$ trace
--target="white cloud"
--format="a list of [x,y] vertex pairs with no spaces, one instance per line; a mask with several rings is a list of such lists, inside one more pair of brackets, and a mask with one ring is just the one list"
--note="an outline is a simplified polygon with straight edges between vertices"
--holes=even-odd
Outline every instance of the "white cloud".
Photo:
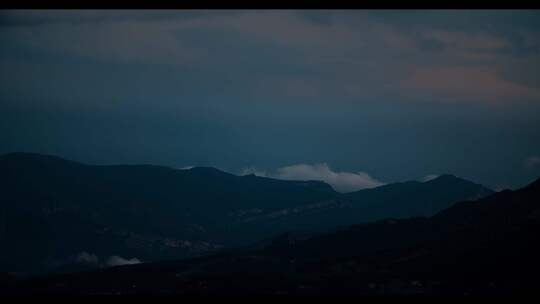
[[267,177],[268,175],[266,171],[265,170],[261,170],[254,167],[249,167],[243,169],[240,174],[241,176],[253,174],[257,176],[263,177]]
[[105,263],[106,266],[114,266],[127,265],[138,264],[142,262],[139,259],[135,258],[130,259],[126,259],[122,257],[118,256],[112,256],[108,258]]
[[195,167],[193,166],[187,166],[179,168],[179,170],[189,170]]
[[307,164],[300,164],[278,168],[275,173],[271,173],[251,167],[243,169],[241,175],[251,174],[285,180],[299,180],[304,181],[311,180],[322,181],[327,183],[333,187],[337,192],[350,192],[365,189],[372,188],[383,185],[384,183],[373,178],[368,174],[364,172],[335,172],[325,163],[311,165]]

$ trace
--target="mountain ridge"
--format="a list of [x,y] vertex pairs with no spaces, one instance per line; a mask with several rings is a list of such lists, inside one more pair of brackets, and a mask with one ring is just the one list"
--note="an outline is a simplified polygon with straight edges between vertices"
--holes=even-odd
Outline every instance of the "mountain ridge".
[[[418,182],[393,184],[342,195],[322,181],[291,181],[253,176],[239,176],[209,167],[197,167],[187,170],[151,165],[88,165],[52,156],[28,153],[13,153],[0,156],[0,182],[6,187],[1,205],[4,211],[2,238],[14,242],[9,254],[23,269],[29,260],[41,260],[46,263],[72,259],[82,251],[105,255],[133,256],[145,261],[177,257],[188,257],[211,252],[216,248],[242,246],[286,232],[303,231],[311,233],[333,230],[340,226],[360,223],[387,217],[404,217],[430,214],[458,201],[477,194],[482,188],[473,183],[457,179],[445,186],[444,179],[425,183]],[[41,247],[31,254],[21,239],[30,239],[38,237]],[[0,267],[9,268],[8,262]],[[18,257],[27,256],[26,260]]]

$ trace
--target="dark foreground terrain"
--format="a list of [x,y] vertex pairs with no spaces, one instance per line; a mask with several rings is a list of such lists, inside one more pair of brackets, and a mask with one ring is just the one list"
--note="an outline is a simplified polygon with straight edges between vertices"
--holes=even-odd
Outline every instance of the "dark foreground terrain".
[[480,295],[523,295],[536,293],[539,287],[540,255],[540,179],[517,191],[506,190],[475,201],[462,201],[432,216],[398,220],[390,219],[356,226],[323,235],[301,238],[285,234],[264,245],[193,259],[115,267],[101,270],[20,280],[7,276],[3,277],[3,294],[149,294],[222,295],[278,294],[299,295],[368,295],[391,294]]

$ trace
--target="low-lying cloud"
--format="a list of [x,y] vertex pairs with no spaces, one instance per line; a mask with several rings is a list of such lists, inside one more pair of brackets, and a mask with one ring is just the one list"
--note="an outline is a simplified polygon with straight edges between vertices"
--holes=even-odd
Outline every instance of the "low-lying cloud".
[[108,266],[116,266],[127,265],[138,264],[142,262],[139,259],[135,258],[130,259],[126,259],[122,257],[118,256],[112,256],[108,258],[105,263]]
[[285,180],[314,180],[326,182],[339,192],[350,192],[365,189],[372,188],[383,185],[384,183],[372,177],[368,173],[362,172],[339,172],[333,171],[329,165],[325,163],[313,164],[315,165],[304,164],[300,164],[288,166],[277,169],[275,173],[271,173],[251,167],[242,170],[242,175],[253,174],[259,176],[268,177]]
[[89,252],[82,251],[84,252],[80,252],[76,257],[76,261],[79,263],[96,264],[96,266],[99,262],[99,259],[97,255],[88,253]]
[[270,177],[267,172],[268,171],[258,169],[254,167],[247,167],[249,168],[245,168],[241,171],[240,175],[249,175],[251,174],[262,177]]
[[142,261],[137,258],[126,259],[120,256],[115,256],[117,255],[110,256],[103,261],[105,262],[100,262],[100,258],[95,254],[89,253],[85,251],[82,251],[75,257],[76,263],[89,264],[93,265],[97,267],[109,267],[125,265],[129,265],[142,263]]

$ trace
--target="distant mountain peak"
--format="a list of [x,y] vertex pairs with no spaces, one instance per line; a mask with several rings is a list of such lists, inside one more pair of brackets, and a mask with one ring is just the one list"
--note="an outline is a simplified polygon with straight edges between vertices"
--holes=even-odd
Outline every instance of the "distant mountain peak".
[[66,163],[82,165],[82,163],[77,162],[53,155],[25,152],[13,152],[1,155],[0,156],[0,160],[20,162],[24,162],[26,163],[30,162],[51,163]]
[[438,182],[459,181],[463,181],[472,183],[472,182],[463,178],[457,176],[453,174],[445,173],[446,174],[441,174],[436,177],[433,178],[426,181],[425,182],[425,183]]
[[529,187],[540,188],[540,177],[538,178],[534,181],[527,186]]
[[448,173],[443,173],[445,174],[441,174],[436,178],[434,179],[441,179],[439,178],[446,179],[455,179],[460,178],[456,176],[456,175]]
[[231,174],[216,168],[207,166],[199,166],[201,167],[196,166],[191,168],[190,167],[189,171],[197,173],[213,174],[230,175],[232,175]]
[[63,160],[63,158],[51,155],[35,153],[27,152],[12,152],[1,155],[0,157],[3,158],[18,159],[16,158],[26,159],[31,158],[52,159],[59,159]]

